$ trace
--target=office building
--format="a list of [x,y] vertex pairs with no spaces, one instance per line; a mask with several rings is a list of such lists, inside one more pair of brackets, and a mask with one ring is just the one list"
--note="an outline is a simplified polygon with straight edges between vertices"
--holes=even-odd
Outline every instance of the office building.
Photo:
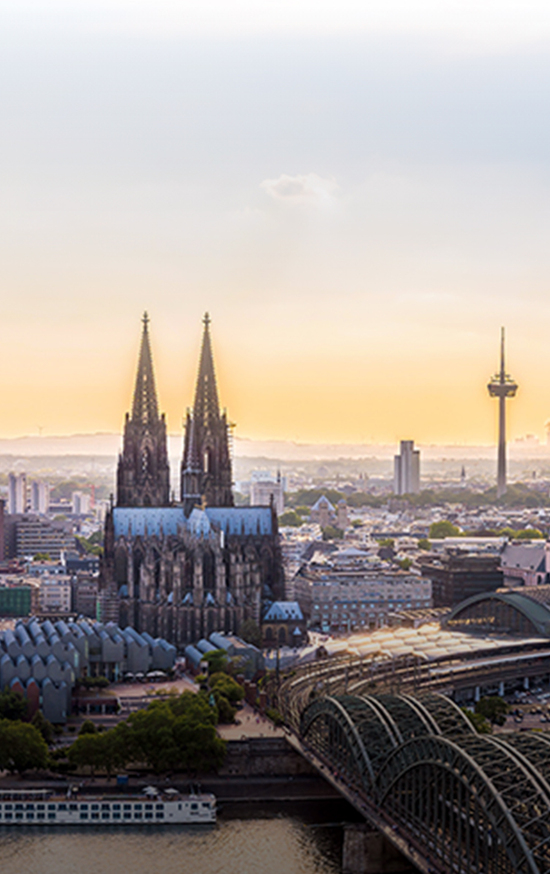
[[400,443],[400,454],[394,457],[394,491],[395,495],[415,494],[420,491],[420,451],[414,449],[414,441],[410,440],[402,440]]

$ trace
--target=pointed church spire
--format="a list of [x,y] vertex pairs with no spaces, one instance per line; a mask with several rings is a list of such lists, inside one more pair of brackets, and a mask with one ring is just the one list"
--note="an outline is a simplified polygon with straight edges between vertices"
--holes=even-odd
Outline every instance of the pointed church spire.
[[144,423],[157,421],[158,417],[158,408],[148,328],[149,320],[148,315],[145,311],[142,320],[143,326],[139,358],[133,401],[132,414],[132,420]]
[[204,327],[195,394],[193,412],[188,411],[185,429],[185,441],[181,472],[181,497],[186,514],[190,512],[203,498],[208,506],[233,506],[231,461],[229,449],[228,426],[225,414],[220,414],[220,410],[210,334],[210,318],[207,312],[203,320]]
[[127,413],[123,439],[123,450],[119,458],[117,473],[117,506],[167,506],[170,502],[170,482],[165,419],[163,414],[159,416],[149,335],[149,318],[145,311],[142,319],[143,325],[131,418]]
[[204,328],[193,410],[194,418],[205,427],[210,423],[218,420],[220,412],[210,333],[210,317],[207,311],[203,319]]

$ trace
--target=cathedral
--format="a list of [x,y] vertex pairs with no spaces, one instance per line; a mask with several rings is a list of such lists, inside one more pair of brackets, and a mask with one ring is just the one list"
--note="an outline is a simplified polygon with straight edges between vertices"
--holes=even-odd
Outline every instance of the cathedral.
[[118,459],[116,501],[106,516],[100,603],[101,616],[155,637],[162,637],[181,648],[215,632],[237,633],[243,621],[253,618],[259,625],[265,606],[284,597],[284,579],[278,536],[277,519],[273,506],[235,507],[232,492],[232,476],[228,421],[219,404],[208,313],[205,319],[193,408],[187,413],[183,456],[181,461],[179,502],[170,495],[170,477],[165,416],[159,413],[147,314],[145,313],[131,415],[126,413],[122,451]]

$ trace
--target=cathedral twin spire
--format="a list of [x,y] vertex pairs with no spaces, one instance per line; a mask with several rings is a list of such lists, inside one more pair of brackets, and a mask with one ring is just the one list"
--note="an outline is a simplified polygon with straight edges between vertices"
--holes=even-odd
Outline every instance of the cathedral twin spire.
[[233,506],[231,459],[229,449],[229,428],[225,413],[220,412],[210,333],[210,318],[207,312],[203,320],[204,328],[193,410],[187,412],[185,431],[184,451],[181,468],[181,498],[185,512],[189,513],[196,504],[203,502],[210,506]]
[[117,473],[117,505],[134,507],[153,506],[167,506],[170,502],[170,477],[167,448],[165,414],[159,416],[148,328],[148,314],[144,313],[142,334],[131,416],[126,414],[123,439],[123,450],[119,458]]
[[[164,414],[159,416],[149,335],[149,316],[145,312],[131,416],[126,415],[122,453],[119,458],[117,477],[117,505],[122,506],[167,506],[170,502],[170,479]],[[193,411],[187,413],[184,452],[181,468],[181,498],[186,514],[197,504],[206,502],[209,506],[233,506],[231,464],[226,415],[220,413],[209,326],[210,319],[207,313],[204,318],[204,329]]]
[[132,420],[144,423],[157,421],[158,417],[158,408],[148,328],[149,320],[147,312],[145,312],[142,319],[143,326],[137,374],[133,399]]

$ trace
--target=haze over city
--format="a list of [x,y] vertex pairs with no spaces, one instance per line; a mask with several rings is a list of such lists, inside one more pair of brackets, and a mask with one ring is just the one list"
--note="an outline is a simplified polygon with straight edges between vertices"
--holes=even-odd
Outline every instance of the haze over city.
[[142,311],[149,309],[159,400],[174,434],[191,400],[204,310],[211,311],[221,399],[242,438],[343,443],[390,443],[411,436],[419,443],[494,443],[497,412],[486,391],[487,380],[497,367],[500,325],[508,326],[508,367],[521,388],[509,409],[510,438],[534,432],[541,440],[550,409],[546,375],[550,369],[547,235],[549,220],[548,99],[550,14],[543,3],[339,3],[203,2],[9,3],[0,10],[0,68],[5,87],[0,98],[5,131],[0,145],[3,320],[0,352],[1,436],[118,432],[131,395]]

